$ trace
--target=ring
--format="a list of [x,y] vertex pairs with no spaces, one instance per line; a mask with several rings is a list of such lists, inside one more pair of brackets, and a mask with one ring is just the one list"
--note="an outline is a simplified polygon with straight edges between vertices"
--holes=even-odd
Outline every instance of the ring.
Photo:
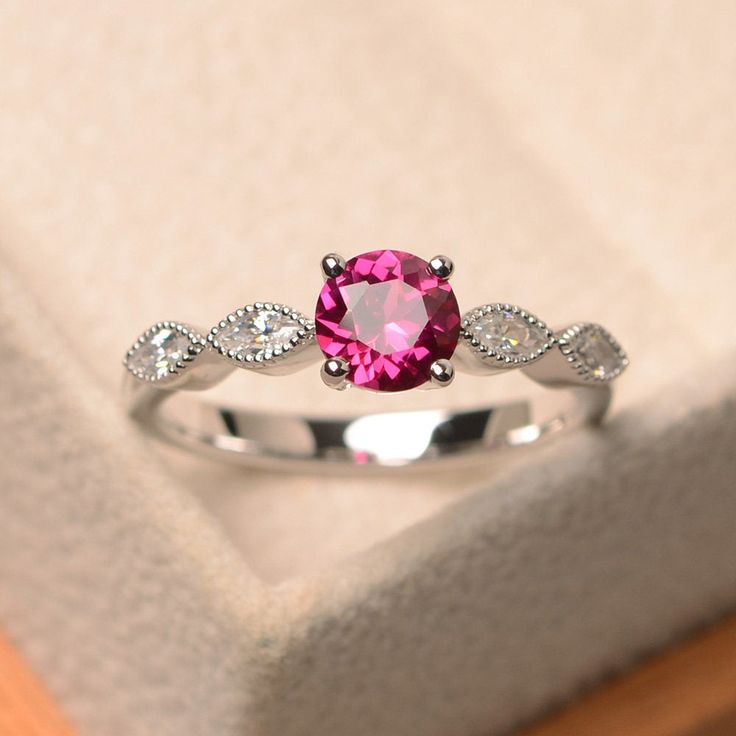
[[[176,445],[250,465],[267,464],[283,467],[410,466],[484,459],[498,448],[527,445],[569,427],[601,421],[611,401],[611,384],[629,364],[625,353],[609,331],[594,323],[577,323],[555,332],[529,311],[508,303],[487,303],[462,314],[449,281],[455,267],[445,255],[426,260],[401,250],[376,250],[347,260],[330,253],[321,260],[323,282],[313,317],[274,301],[254,302],[229,314],[208,331],[178,320],[157,322],[138,337],[124,357],[129,414],[150,433]],[[495,377],[516,369],[542,387],[567,390],[545,394],[570,395],[566,406],[541,416],[537,402],[519,401],[461,411],[426,409],[386,412],[351,417],[303,416],[243,410],[196,402],[196,421],[185,416],[187,400],[180,393],[212,388],[238,368],[272,378],[321,364],[321,378],[330,389],[356,388],[391,393],[448,386],[459,372]]]

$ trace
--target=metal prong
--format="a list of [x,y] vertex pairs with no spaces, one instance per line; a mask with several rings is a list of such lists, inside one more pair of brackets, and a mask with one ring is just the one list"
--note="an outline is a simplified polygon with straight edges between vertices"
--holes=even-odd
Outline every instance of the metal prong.
[[330,388],[337,390],[343,390],[348,387],[347,376],[349,369],[347,362],[339,358],[328,358],[323,364],[321,368],[321,377],[324,383]]
[[438,255],[430,259],[428,269],[430,273],[443,280],[447,280],[452,276],[454,269],[454,265],[452,261],[449,257],[442,255]]
[[339,276],[344,271],[346,262],[344,258],[338,254],[334,253],[329,253],[321,259],[321,269],[324,279],[333,278]]
[[454,379],[455,371],[454,367],[450,360],[446,359],[438,359],[430,365],[430,380],[432,385],[439,387],[445,387],[450,385]]

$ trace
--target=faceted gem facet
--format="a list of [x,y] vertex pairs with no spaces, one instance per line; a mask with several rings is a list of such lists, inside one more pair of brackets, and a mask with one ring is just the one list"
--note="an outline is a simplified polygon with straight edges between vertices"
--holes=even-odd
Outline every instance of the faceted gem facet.
[[624,366],[624,362],[617,348],[603,329],[593,325],[591,328],[584,331],[578,336],[573,345],[576,356],[594,377],[603,380],[619,373]]
[[130,352],[127,359],[128,368],[135,374],[142,378],[150,380],[159,380],[165,378],[172,372],[188,353],[191,342],[188,336],[169,327],[151,330]]
[[247,311],[240,317],[220,328],[217,334],[217,338],[221,346],[228,351],[232,350],[237,354],[245,356],[249,354],[255,357],[269,353],[290,343],[292,339],[298,335],[303,326],[299,321],[277,309],[266,307],[252,311]]
[[494,310],[482,315],[470,326],[469,331],[474,338],[487,350],[499,355],[505,355],[515,358],[525,357],[531,358],[550,341],[547,331],[536,323],[532,323],[517,311],[509,309]]
[[402,391],[421,385],[429,379],[431,364],[438,359],[451,357],[457,344],[460,330],[460,315],[456,299],[450,285],[430,272],[427,261],[405,252],[392,250],[377,250],[360,255],[347,262],[343,274],[326,280],[317,302],[316,319],[317,341],[326,357],[344,359],[349,367],[348,381],[356,385],[378,391]]

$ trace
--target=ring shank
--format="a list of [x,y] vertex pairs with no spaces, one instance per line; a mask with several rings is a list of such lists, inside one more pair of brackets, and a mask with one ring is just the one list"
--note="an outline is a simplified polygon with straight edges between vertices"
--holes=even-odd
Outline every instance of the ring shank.
[[564,387],[573,400],[562,410],[537,420],[531,402],[521,401],[463,411],[447,410],[427,410],[380,413],[352,417],[326,418],[259,412],[221,407],[195,400],[176,391],[157,389],[130,378],[130,415],[150,432],[172,444],[224,460],[250,466],[274,466],[297,469],[356,466],[377,467],[422,466],[481,460],[492,455],[491,450],[528,445],[570,427],[600,421],[610,403],[611,389],[605,384]]

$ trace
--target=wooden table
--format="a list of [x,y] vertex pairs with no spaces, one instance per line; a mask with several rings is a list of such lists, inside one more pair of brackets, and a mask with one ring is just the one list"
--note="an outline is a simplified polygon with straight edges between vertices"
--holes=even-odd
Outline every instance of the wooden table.
[[522,736],[736,736],[736,618],[732,618],[640,667],[631,673],[606,685],[535,727],[525,732]]

